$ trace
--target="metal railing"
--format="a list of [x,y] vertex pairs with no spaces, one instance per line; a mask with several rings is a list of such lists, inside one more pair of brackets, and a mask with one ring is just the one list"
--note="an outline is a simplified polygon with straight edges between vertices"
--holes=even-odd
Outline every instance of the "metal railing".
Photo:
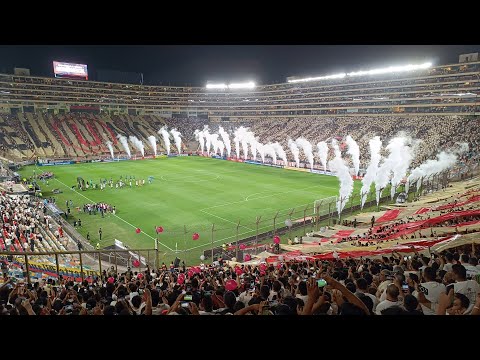
[[[41,273],[45,271],[56,273],[57,278],[61,275],[67,278],[80,278],[82,282],[86,277],[95,276],[101,276],[103,269],[111,266],[115,266],[115,273],[118,273],[118,266],[131,266],[130,263],[123,264],[119,264],[120,255],[127,253],[124,257],[130,260],[134,258],[135,260],[144,259],[144,261],[138,261],[136,267],[132,266],[136,271],[141,272],[146,266],[158,268],[159,262],[159,252],[155,249],[135,249],[121,250],[114,249],[110,250],[62,251],[28,252],[12,252],[0,251],[0,257],[4,257],[3,262],[17,263],[15,265],[24,266],[28,283],[31,283],[31,272],[36,273]],[[79,268],[78,272],[74,267],[68,269],[60,266],[59,257],[62,255],[78,255],[79,261]],[[84,270],[85,256],[92,256],[93,254],[98,261],[95,267],[99,270]],[[33,263],[32,258],[38,258],[44,256],[54,256],[55,260],[53,265],[44,264],[40,265]],[[108,253],[109,262],[107,266],[103,265],[104,253]],[[154,262],[150,263],[151,256]],[[136,256],[131,256],[132,252]]]

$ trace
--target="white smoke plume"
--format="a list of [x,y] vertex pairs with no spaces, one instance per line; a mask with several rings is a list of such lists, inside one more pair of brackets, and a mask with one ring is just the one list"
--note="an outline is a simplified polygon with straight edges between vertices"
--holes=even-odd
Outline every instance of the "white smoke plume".
[[273,164],[277,165],[277,155],[272,143],[268,143],[268,144],[263,145],[263,150],[265,155],[267,155],[271,157],[273,161]]
[[314,161],[312,146],[310,142],[304,138],[298,138],[295,142],[297,146],[299,146],[303,151],[310,165],[311,169],[313,169]]
[[355,173],[354,175],[357,176],[359,171],[360,161],[360,152],[359,147],[356,141],[349,135],[347,135],[346,139],[346,143],[348,147],[347,153],[351,156],[354,167]]
[[284,166],[287,166],[287,157],[285,152],[282,146],[277,142],[276,142],[272,144],[272,146],[276,153],[282,160],[284,162]]
[[157,156],[157,152],[156,137],[152,135],[148,137],[148,139],[154,152],[155,157]]
[[393,199],[397,188],[401,181],[406,175],[409,167],[413,158],[413,149],[410,145],[412,142],[411,138],[402,136],[400,136],[391,140],[386,149],[391,149],[392,159],[392,169],[393,175],[391,181],[391,199]]
[[249,137],[248,133],[248,129],[242,126],[236,130],[236,135],[241,143],[244,159],[246,160],[248,156],[248,137]]
[[250,146],[250,150],[254,161],[256,160],[257,152],[257,147],[258,143],[254,136],[255,135],[251,132],[247,132],[247,140]]
[[107,141],[106,143],[111,155],[112,159],[114,159],[114,152],[113,148],[112,143],[111,141]]
[[182,153],[181,148],[181,133],[175,129],[173,129],[169,131],[172,135],[174,139],[176,147],[177,147],[178,154],[180,154]]
[[[405,175],[413,156],[411,148],[406,144],[412,141],[402,136],[398,136],[390,140],[386,148],[389,154],[377,171],[375,182],[376,196],[377,205],[378,205],[384,188],[388,185],[390,179],[392,179],[392,187],[395,187]],[[397,175],[394,181],[395,172]],[[397,184],[393,182],[397,180]]]
[[215,154],[218,154],[223,157],[223,153],[225,149],[225,147],[223,142],[220,138],[219,140],[219,135],[215,133],[216,134],[211,134],[211,141],[213,149]]
[[240,143],[241,143],[244,159],[247,159],[248,153],[248,129],[242,126],[241,126],[234,131],[234,140],[236,148],[237,158],[241,157],[240,156]]
[[144,156],[144,146],[142,141],[140,140],[135,136],[129,136],[129,141],[141,152],[142,156],[143,158]]
[[257,146],[257,150],[259,153],[262,160],[262,163],[265,163],[265,152],[264,145],[261,143],[257,142],[256,145]]
[[131,158],[131,154],[130,149],[128,143],[128,141],[126,137],[119,134],[117,134],[117,137],[122,145],[127,154],[129,158]]
[[371,185],[374,181],[376,177],[378,169],[379,164],[381,159],[380,150],[381,152],[382,142],[379,136],[376,136],[369,140],[370,154],[370,162],[368,166],[365,174],[362,180],[361,197],[361,208],[363,209],[367,196],[367,195],[370,190]]
[[230,157],[231,151],[231,144],[230,139],[228,133],[224,130],[222,126],[219,126],[219,133],[222,139],[225,146],[227,152],[227,156]]
[[203,131],[203,135],[205,140],[205,150],[207,153],[207,155],[210,155],[211,139],[211,135],[209,132],[208,126],[205,126]]
[[158,132],[160,135],[161,133],[165,146],[168,156],[170,153],[170,140],[168,131],[166,126],[163,126]]
[[218,138],[218,134],[214,133],[210,134],[209,135],[209,139],[207,139],[208,152],[210,153],[210,148],[208,145],[210,141],[210,143],[213,149],[213,154],[215,154],[217,153],[217,149],[219,149]]
[[240,156],[240,140],[235,131],[234,135],[235,135],[233,140],[235,144],[236,158],[238,159]]
[[294,157],[295,163],[296,161],[297,168],[299,168],[299,150],[296,144],[292,139],[288,139],[288,145]]
[[321,162],[324,166],[324,170],[326,174],[327,161],[328,153],[328,146],[326,142],[322,141],[322,142],[317,143],[317,154]]
[[406,193],[410,185],[415,182],[418,190],[422,178],[431,176],[432,175],[443,171],[451,167],[456,163],[458,159],[458,155],[460,155],[468,150],[468,144],[464,143],[459,144],[457,149],[450,150],[447,152],[443,151],[438,154],[436,159],[430,159],[413,170],[412,171],[408,178],[406,186]]
[[[206,147],[204,133],[204,131],[197,129],[194,133],[195,139],[199,142],[202,154],[204,153],[204,150]],[[207,124],[206,126],[205,124],[205,128],[208,128]]]
[[337,202],[337,207],[338,215],[340,215],[351,194],[353,190],[353,180],[351,176],[348,168],[344,161],[341,157],[341,152],[338,145],[337,140],[332,139],[331,144],[334,150],[335,155],[334,159],[330,160],[328,164],[332,172],[338,177],[340,184],[340,190],[339,199]]
[[222,157],[224,156],[225,146],[224,142],[222,140],[218,140],[217,142],[217,146],[219,150],[221,158]]

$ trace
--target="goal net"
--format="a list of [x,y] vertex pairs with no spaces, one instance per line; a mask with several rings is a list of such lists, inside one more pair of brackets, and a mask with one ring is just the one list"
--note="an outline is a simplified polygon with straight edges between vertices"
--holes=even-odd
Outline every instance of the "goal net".
[[315,200],[314,203],[314,214],[318,214],[320,216],[324,215],[329,213],[329,204],[331,204],[330,207],[330,211],[332,212],[336,211],[336,208],[337,196],[331,196],[319,200]]

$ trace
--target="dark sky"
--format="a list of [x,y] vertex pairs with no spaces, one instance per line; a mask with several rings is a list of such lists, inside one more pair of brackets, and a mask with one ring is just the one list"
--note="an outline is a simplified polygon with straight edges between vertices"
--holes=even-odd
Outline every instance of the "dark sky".
[[283,82],[287,76],[317,76],[394,65],[431,61],[435,64],[457,63],[459,53],[480,52],[480,45],[150,45],[133,46],[119,45],[72,46],[50,45],[46,46],[37,45],[0,46],[0,72],[13,73],[13,67],[29,67],[33,76],[53,76],[52,60],[88,64],[90,80],[95,80],[99,69],[144,73],[144,84],[160,84],[204,86],[208,80],[223,82],[252,80],[260,84]]

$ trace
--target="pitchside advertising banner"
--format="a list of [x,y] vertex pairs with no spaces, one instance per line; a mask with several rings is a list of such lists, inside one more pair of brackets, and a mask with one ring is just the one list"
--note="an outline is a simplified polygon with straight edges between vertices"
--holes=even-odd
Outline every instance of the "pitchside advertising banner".
[[[136,160],[153,159],[155,158],[160,159],[167,158],[167,155],[159,155],[155,157],[154,155],[147,155],[143,157],[138,157],[130,158],[120,157],[113,159],[109,158],[105,159],[79,160],[77,161],[72,160],[70,161],[53,161],[48,163],[44,162],[38,162],[37,165],[40,166],[66,165],[84,163],[106,163],[131,160]],[[178,156],[189,156],[184,154]],[[176,154],[172,156],[177,156]]]
[[321,170],[314,169],[311,169],[310,172],[315,174],[319,174],[331,176],[335,176],[336,175],[329,171],[326,172]]
[[[57,278],[56,267],[54,264],[50,263],[34,261],[29,259],[28,263],[30,272],[32,277],[37,278],[43,278],[50,277]],[[59,274],[68,280],[81,281],[81,277],[80,268],[76,268],[64,266],[59,266]],[[25,264],[23,258],[17,260],[15,259],[11,262],[9,262],[10,266],[15,268],[13,272],[16,270],[20,270],[23,265],[25,269]],[[84,277],[95,276],[101,275],[96,271],[87,269],[85,266],[83,270]],[[7,261],[9,260],[5,257],[1,256],[0,259]],[[19,273],[14,275],[21,275]]]
[[37,163],[38,166],[46,166],[61,165],[65,165],[74,164],[77,162],[75,161],[56,161],[58,162],[53,161],[55,162],[45,163]]
[[268,166],[271,167],[283,168],[283,166],[282,165],[278,165],[267,163],[263,163],[258,161],[246,160],[242,162],[256,165]]
[[310,169],[303,168],[299,168],[295,167],[285,166],[284,169],[297,171],[306,172],[310,172]]

